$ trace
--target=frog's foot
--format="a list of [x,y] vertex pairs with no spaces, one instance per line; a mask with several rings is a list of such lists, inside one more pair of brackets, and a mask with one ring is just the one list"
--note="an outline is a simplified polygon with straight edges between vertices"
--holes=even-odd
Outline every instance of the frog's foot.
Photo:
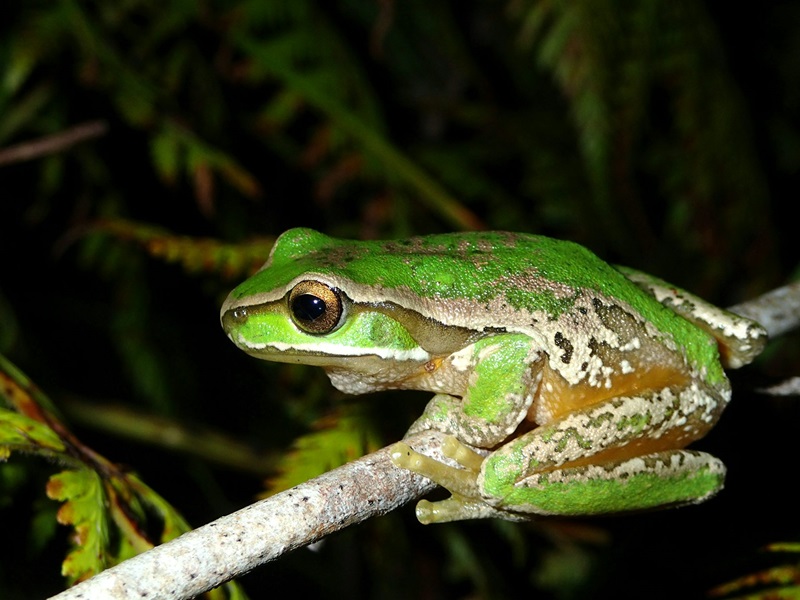
[[442,445],[442,453],[457,462],[462,468],[454,467],[417,452],[401,441],[392,447],[391,460],[396,465],[424,476],[449,490],[453,496],[445,500],[434,502],[423,500],[418,503],[416,510],[418,520],[424,524],[476,518],[499,517],[508,518],[508,513],[504,514],[486,504],[481,498],[477,485],[477,477],[484,457],[471,449],[452,436],[447,436]]
[[495,518],[510,521],[527,521],[531,519],[531,515],[520,514],[494,508],[482,501],[464,497],[454,493],[449,499],[433,502],[422,500],[417,504],[416,511],[417,519],[423,524],[440,523],[470,519],[489,518]]
[[483,457],[475,452],[452,436],[447,436],[442,445],[442,452],[446,457],[451,458],[464,468],[454,467],[417,452],[403,442],[396,443],[391,450],[391,459],[396,466],[407,469],[424,476],[447,489],[452,493],[467,497],[480,498],[477,488],[477,477]]

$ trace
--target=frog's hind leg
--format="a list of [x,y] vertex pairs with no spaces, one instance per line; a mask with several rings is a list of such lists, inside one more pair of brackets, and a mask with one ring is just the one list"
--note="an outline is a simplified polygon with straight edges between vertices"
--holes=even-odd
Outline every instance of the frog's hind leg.
[[497,507],[506,511],[554,515],[592,515],[636,511],[703,502],[722,488],[725,474],[725,467],[719,459],[705,453],[688,450],[670,450],[631,458],[541,472],[526,477],[504,491]]
[[571,413],[546,425],[538,427],[503,445],[484,461],[477,483],[482,495],[491,505],[508,510],[544,514],[589,514],[635,510],[702,501],[721,488],[725,469],[718,459],[706,454],[683,450],[686,445],[702,436],[717,418],[727,398],[726,389],[716,393],[696,382],[678,389],[667,388],[647,391],[636,396],[612,398]]
[[418,516],[424,522],[464,519],[488,516],[517,520],[527,514],[584,514],[629,511],[702,501],[722,487],[724,467],[720,461],[709,455],[680,449],[701,436],[715,421],[727,398],[726,390],[717,395],[694,383],[676,390],[668,388],[643,392],[636,396],[611,398],[574,412],[504,443],[484,460],[479,454],[464,454],[465,445],[452,438],[453,449],[443,445],[443,453],[456,461],[459,466],[451,466],[418,454],[403,444],[397,445],[391,457],[395,464],[426,476],[448,489],[454,496],[443,503],[423,503]]

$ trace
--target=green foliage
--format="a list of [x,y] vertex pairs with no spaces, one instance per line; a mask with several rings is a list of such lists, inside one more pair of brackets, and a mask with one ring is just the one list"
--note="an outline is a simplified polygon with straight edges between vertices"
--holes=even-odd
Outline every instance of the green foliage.
[[[338,404],[323,373],[293,365],[263,365],[233,349],[219,329],[217,312],[228,290],[263,262],[276,236],[291,226],[311,226],[333,235],[370,239],[483,227],[537,232],[582,243],[607,259],[658,275],[717,303],[731,304],[797,276],[799,262],[793,208],[800,171],[800,6],[771,2],[755,11],[693,0],[558,0],[456,1],[166,0],[11,2],[0,24],[0,349],[58,398],[58,411],[15,367],[5,365],[4,394],[14,405],[0,411],[0,454],[11,461],[0,465],[0,521],[10,542],[0,559],[0,597],[44,597],[64,583],[41,575],[57,572],[65,544],[54,528],[53,504],[40,496],[47,480],[80,544],[70,546],[70,582],[184,529],[164,497],[200,524],[253,500],[267,471],[278,490],[401,436],[426,399],[406,392]],[[328,597],[588,597],[681,597],[724,580],[718,567],[774,539],[797,539],[796,508],[782,486],[795,452],[797,404],[749,399],[747,381],[735,381],[736,399],[707,443],[731,467],[727,490],[709,506],[604,522],[611,542],[601,550],[568,540],[544,541],[515,524],[513,541],[480,524],[461,525],[452,535],[384,519],[328,541],[320,554],[300,553],[251,575],[247,582],[259,597],[279,588]],[[799,343],[790,338],[759,367],[772,378],[797,374]],[[76,439],[73,432],[142,474],[159,494]],[[677,561],[708,568],[661,571]],[[728,531],[746,521],[733,544]]]
[[[658,190],[675,201],[663,222],[670,238],[684,235],[683,246],[695,252],[717,252],[729,244],[745,249],[767,224],[760,209],[768,199],[763,175],[754,157],[741,94],[729,76],[716,34],[706,11],[698,3],[661,1],[624,2],[584,0],[547,2],[516,2],[515,11],[522,24],[520,39],[525,48],[535,45],[537,62],[551,72],[568,99],[594,200],[594,216],[615,234],[621,247],[632,232],[640,244],[651,244],[658,225],[650,219],[636,173],[651,177]],[[731,196],[747,195],[738,218],[749,214],[751,230],[738,240],[706,236],[684,239],[695,232],[691,223],[717,213]],[[664,103],[669,119],[663,124],[653,118],[654,103]]]
[[783,558],[794,559],[792,562],[772,566],[757,572],[743,576],[711,590],[710,595],[731,600],[794,600],[800,597],[800,561],[797,560],[800,555],[800,543],[774,543],[764,548],[766,552],[780,554]]
[[7,459],[13,449],[27,451],[50,457],[59,453],[63,453],[65,449],[59,437],[53,430],[33,419],[6,409],[0,408],[0,458]]
[[382,445],[380,436],[374,429],[374,422],[359,411],[357,407],[348,406],[340,409],[336,414],[326,416],[314,423],[312,431],[295,439],[291,448],[276,465],[276,475],[267,482],[267,495],[271,495],[292,487],[371,452],[378,450]]
[[[70,585],[89,578],[103,570],[152,547],[156,544],[166,542],[191,529],[178,512],[134,475],[123,471],[81,443],[46,406],[51,404],[29,379],[0,355],[0,398],[8,408],[0,408],[0,460],[7,460],[12,451],[39,454],[69,467],[49,477],[46,488],[47,497],[63,503],[57,513],[57,522],[73,527],[72,548],[63,561],[61,571]],[[226,584],[227,593],[219,590],[209,593],[208,598],[244,597],[236,584]],[[148,531],[159,530],[154,538]]]
[[[100,478],[96,472],[82,469],[61,472],[51,477],[47,489],[48,497],[64,503],[58,513],[58,520],[61,524],[73,526],[75,544],[62,565],[62,573],[70,584],[86,579],[117,562],[114,557],[108,556],[107,548],[109,543],[108,524],[104,508],[105,496]],[[121,559],[126,558],[134,553],[126,552],[118,557]]]

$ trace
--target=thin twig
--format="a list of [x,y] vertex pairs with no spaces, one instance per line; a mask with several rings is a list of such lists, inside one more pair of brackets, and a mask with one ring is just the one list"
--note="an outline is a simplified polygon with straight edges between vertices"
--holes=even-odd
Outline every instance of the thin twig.
[[108,129],[107,123],[101,119],[80,124],[55,134],[41,137],[34,140],[11,146],[0,150],[0,166],[31,160],[61,152],[78,143],[105,135]]
[[792,377],[773,385],[757,390],[761,393],[774,396],[800,396],[800,377]]

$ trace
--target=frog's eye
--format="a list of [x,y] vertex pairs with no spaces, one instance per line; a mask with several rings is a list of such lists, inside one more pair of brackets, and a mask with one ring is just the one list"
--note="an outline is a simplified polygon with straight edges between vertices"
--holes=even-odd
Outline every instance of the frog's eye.
[[344,309],[341,292],[338,290],[318,281],[308,280],[297,283],[288,295],[288,305],[292,318],[297,326],[305,332],[313,334],[326,334],[331,332],[340,324]]

